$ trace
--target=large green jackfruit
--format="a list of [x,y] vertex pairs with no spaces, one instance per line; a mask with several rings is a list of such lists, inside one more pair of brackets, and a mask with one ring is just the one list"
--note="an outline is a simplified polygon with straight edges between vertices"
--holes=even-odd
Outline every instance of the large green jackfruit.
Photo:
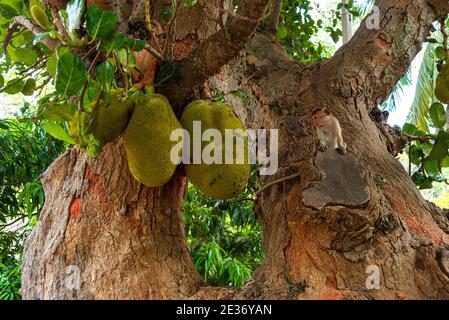
[[163,96],[158,94],[150,95],[147,103],[136,106],[124,135],[124,141],[130,170],[134,177],[140,182],[150,187],[158,187],[163,185],[168,182],[175,172],[176,166],[171,160],[170,156],[172,148],[179,143],[175,141],[170,141],[172,131],[176,129],[182,129],[180,124],[173,112],[168,100]]
[[[237,156],[235,138],[230,146],[225,143],[225,129],[240,130],[245,131],[244,125],[235,114],[232,107],[228,105],[200,100],[191,103],[185,108],[181,117],[181,125],[190,133],[191,159],[191,164],[186,164],[185,168],[187,176],[191,182],[203,192],[207,196],[216,199],[229,199],[239,194],[244,189],[247,184],[250,172],[250,165],[248,161],[248,138],[244,137],[244,150],[240,150],[244,155],[244,162],[241,164],[236,161]],[[193,121],[201,121],[201,133],[209,129],[216,129],[220,131],[223,140],[218,142],[222,149],[222,164],[213,163],[208,165],[202,161],[199,165],[193,163]],[[233,152],[233,159],[232,164],[225,164],[225,156],[226,152]],[[201,151],[212,142],[207,141],[202,143]]]
[[103,146],[116,138],[124,132],[129,121],[134,107],[134,103],[132,98],[124,95],[123,89],[115,89],[110,92],[111,97],[107,101],[104,98],[99,101],[94,101],[90,107],[92,111],[88,112],[84,111],[75,113],[73,120],[69,122],[69,131],[71,135],[75,140],[80,149],[85,151],[92,157],[98,156]]
[[103,145],[104,145],[118,137],[126,128],[131,117],[134,106],[133,98],[129,96],[124,97],[124,91],[121,89],[111,90],[111,99],[108,104],[101,100],[98,104],[94,101],[93,119],[87,131],[87,134],[92,133],[97,140]]
[[442,67],[439,73],[436,81],[435,92],[436,97],[442,102],[442,103],[447,104],[449,103],[449,64],[445,63]]

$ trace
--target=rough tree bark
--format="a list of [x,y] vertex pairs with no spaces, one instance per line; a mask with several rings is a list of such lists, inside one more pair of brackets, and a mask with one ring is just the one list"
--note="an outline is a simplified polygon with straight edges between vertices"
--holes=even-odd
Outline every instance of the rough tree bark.
[[[271,38],[261,33],[255,33],[238,56],[209,79],[209,86],[224,93],[249,128],[280,128],[279,151],[280,168],[276,175],[261,178],[262,185],[298,171],[300,177],[269,187],[258,196],[255,212],[263,228],[266,261],[242,290],[205,286],[194,269],[187,249],[180,215],[185,183],[182,170],[164,188],[148,189],[135,182],[128,171],[120,139],[109,145],[99,159],[92,161],[74,148],[64,154],[44,174],[46,203],[39,222],[27,241],[24,255],[22,296],[27,299],[60,298],[95,299],[118,298],[132,299],[173,298],[327,299],[449,299],[449,224],[447,213],[427,203],[421,196],[400,164],[387,150],[385,137],[369,116],[371,109],[385,98],[419,51],[433,23],[446,8],[437,1],[413,0],[384,0],[377,3],[381,13],[381,30],[369,30],[363,24],[348,44],[340,49],[331,60],[306,66],[291,60]],[[311,120],[312,112],[326,106],[340,119],[349,148],[349,155],[341,156],[333,152],[319,153]],[[179,60],[188,56],[201,40],[210,36],[204,32],[200,38],[191,37],[200,29],[189,28],[192,12],[180,12],[175,51]],[[367,266],[377,266],[381,272],[379,290],[366,290]],[[80,269],[81,288],[71,291],[66,283],[70,265]],[[172,88],[166,88],[171,101],[186,101],[188,89],[179,94]],[[237,89],[243,90],[252,100],[245,105],[230,93]],[[213,55],[201,55],[205,60],[214,59]]]

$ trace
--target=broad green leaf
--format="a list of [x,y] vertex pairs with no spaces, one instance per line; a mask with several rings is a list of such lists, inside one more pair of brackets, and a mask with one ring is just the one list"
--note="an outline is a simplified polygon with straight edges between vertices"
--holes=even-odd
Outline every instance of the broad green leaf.
[[437,138],[435,142],[432,150],[429,156],[429,158],[433,159],[434,160],[439,161],[446,157],[448,155],[449,135],[449,134],[444,131],[441,130],[438,134]]
[[23,87],[21,92],[22,92],[23,95],[28,96],[32,95],[34,93],[36,86],[36,80],[33,78],[28,78]]
[[23,87],[24,87],[25,81],[22,79],[15,79],[8,81],[5,92],[9,94],[16,94],[22,91]]
[[7,51],[12,61],[16,62],[20,62],[26,64],[27,66],[31,66],[32,65],[37,61],[38,57],[35,51],[30,48],[25,47],[16,49],[10,46],[8,46]]
[[449,167],[449,156],[447,156],[440,161],[440,165],[442,168],[446,168]]
[[56,53],[53,53],[49,58],[46,63],[46,67],[48,72],[54,77],[56,76],[57,65],[58,59]]
[[446,117],[445,110],[444,106],[441,103],[437,102],[432,104],[429,110],[429,114],[431,118],[434,127],[438,128],[442,128],[445,126],[446,122]]
[[429,157],[425,159],[424,158],[423,165],[424,169],[427,174],[432,178],[440,174],[439,163],[439,162]]
[[1,74],[0,76],[0,87],[1,89],[4,85],[4,78]]
[[80,28],[80,25],[81,19],[83,15],[85,7],[85,0],[72,0],[67,4],[66,11],[67,15],[67,19],[65,22],[66,27],[69,34],[72,39],[76,39],[77,38],[76,34],[76,30]]
[[125,41],[125,37],[122,33],[115,32],[102,39],[100,43],[99,50],[105,52],[110,53],[110,52],[119,50],[123,48]]
[[115,71],[114,67],[110,60],[106,60],[106,61],[97,66],[95,70],[95,76],[98,83],[100,87],[103,91],[108,92],[115,83],[115,76],[114,78]]
[[60,124],[51,122],[47,122],[43,126],[46,132],[55,138],[62,141],[66,142],[70,144],[74,144],[74,141]]
[[131,51],[140,51],[144,49],[146,45],[146,41],[138,39],[128,37],[124,39],[124,44],[123,42],[122,48],[124,47],[130,50]]
[[420,165],[423,157],[424,157],[424,154],[421,148],[419,148],[415,145],[412,145],[411,147],[409,157],[410,155],[410,160],[413,164],[418,165]]
[[113,31],[115,27],[116,23],[116,13],[101,10],[96,4],[88,9],[87,16],[86,29],[93,42],[96,38],[103,38]]
[[407,134],[412,135],[416,135],[417,131],[418,131],[417,127],[412,124],[408,123],[405,123],[403,126],[402,131]]
[[71,52],[65,52],[60,58],[57,65],[56,78],[56,82],[55,86],[57,92],[64,96],[70,97],[77,94],[83,86],[87,80],[87,71],[83,62],[80,58]]
[[48,120],[60,122],[63,121],[68,121],[73,120],[74,115],[77,110],[77,105],[70,103],[65,104],[52,104],[43,107],[36,117],[36,119],[41,120]]
[[[89,101],[86,102],[91,102],[97,99],[101,92],[101,90],[100,86],[97,81],[93,80],[95,79],[90,78],[88,84],[87,90],[87,94],[85,98]],[[85,104],[86,111],[92,111],[86,109],[89,108],[89,105],[90,104],[86,103]]]
[[4,3],[0,3],[0,15],[5,21],[9,21],[13,19],[14,17],[18,15],[18,13],[15,8],[14,8],[11,6]]
[[444,49],[442,46],[438,46],[435,50],[435,55],[437,58],[437,59],[441,60],[445,58],[445,54]]
[[286,26],[282,24],[278,26],[278,35],[277,33],[278,39],[282,39],[281,40],[288,36],[288,30]]

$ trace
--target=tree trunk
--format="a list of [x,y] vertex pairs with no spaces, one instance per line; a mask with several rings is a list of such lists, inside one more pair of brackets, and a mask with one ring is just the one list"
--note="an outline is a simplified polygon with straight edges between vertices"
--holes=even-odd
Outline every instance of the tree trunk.
[[[439,11],[424,0],[409,1],[380,1],[379,8],[389,16],[381,22],[381,30],[368,30],[362,25],[351,41],[330,60],[308,66],[292,61],[274,41],[257,32],[247,44],[244,51],[208,82],[210,87],[223,93],[249,128],[279,128],[279,171],[273,176],[261,177],[262,185],[297,172],[300,177],[276,184],[264,190],[257,199],[255,212],[263,228],[266,260],[242,290],[204,286],[193,266],[186,244],[181,217],[181,208],[186,182],[181,169],[164,188],[150,189],[138,184],[129,173],[121,140],[110,144],[98,159],[93,161],[73,147],[63,155],[44,173],[46,203],[37,226],[28,238],[24,254],[22,295],[26,299],[152,299],[159,298],[336,299],[449,299],[449,222],[445,213],[424,200],[401,165],[387,150],[385,137],[369,116],[370,110],[385,98],[420,49]],[[313,111],[327,106],[341,122],[350,153],[344,156],[332,151],[317,153],[317,137],[311,122]],[[231,93],[241,89],[252,99],[245,104]],[[178,38],[178,48],[185,47],[188,31]],[[190,43],[182,56],[186,56],[196,44]]]

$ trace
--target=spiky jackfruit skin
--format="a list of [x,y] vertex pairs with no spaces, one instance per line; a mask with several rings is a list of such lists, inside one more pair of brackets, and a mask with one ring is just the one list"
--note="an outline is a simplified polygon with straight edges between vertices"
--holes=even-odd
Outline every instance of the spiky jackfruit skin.
[[442,67],[439,73],[436,81],[435,92],[436,97],[442,102],[442,103],[447,104],[449,103],[449,64],[445,63]]
[[152,187],[159,187],[167,183],[171,178],[175,172],[176,166],[171,160],[170,156],[171,150],[178,142],[169,140],[173,130],[178,129],[182,129],[180,124],[173,112],[168,100],[163,96],[158,94],[150,95],[149,101],[145,104],[136,106],[133,113],[124,135],[124,143],[130,170],[135,179],[147,186]]
[[133,97],[127,96],[125,98],[123,89],[115,89],[110,91],[111,99],[108,104],[101,99],[99,103],[95,102],[93,104],[94,108],[93,112],[94,114],[92,122],[86,133],[91,134],[103,145],[105,145],[116,138],[123,133],[127,126],[132,114],[134,107]]
[[[187,176],[193,185],[200,189],[207,196],[216,199],[229,199],[234,197],[243,191],[248,181],[250,173],[250,165],[248,161],[248,140],[245,136],[244,151],[244,164],[236,164],[236,159],[235,142],[230,146],[225,144],[225,129],[241,129],[244,133],[245,129],[243,124],[233,111],[232,107],[228,105],[201,100],[198,100],[191,103],[185,108],[181,117],[181,125],[190,133],[191,159],[191,164],[187,164],[185,168]],[[202,133],[208,129],[215,129],[219,130],[222,136],[222,164],[192,164],[193,152],[193,121],[201,121],[201,129]],[[233,164],[225,164],[225,149],[233,148]],[[202,150],[211,142],[202,142]]]

